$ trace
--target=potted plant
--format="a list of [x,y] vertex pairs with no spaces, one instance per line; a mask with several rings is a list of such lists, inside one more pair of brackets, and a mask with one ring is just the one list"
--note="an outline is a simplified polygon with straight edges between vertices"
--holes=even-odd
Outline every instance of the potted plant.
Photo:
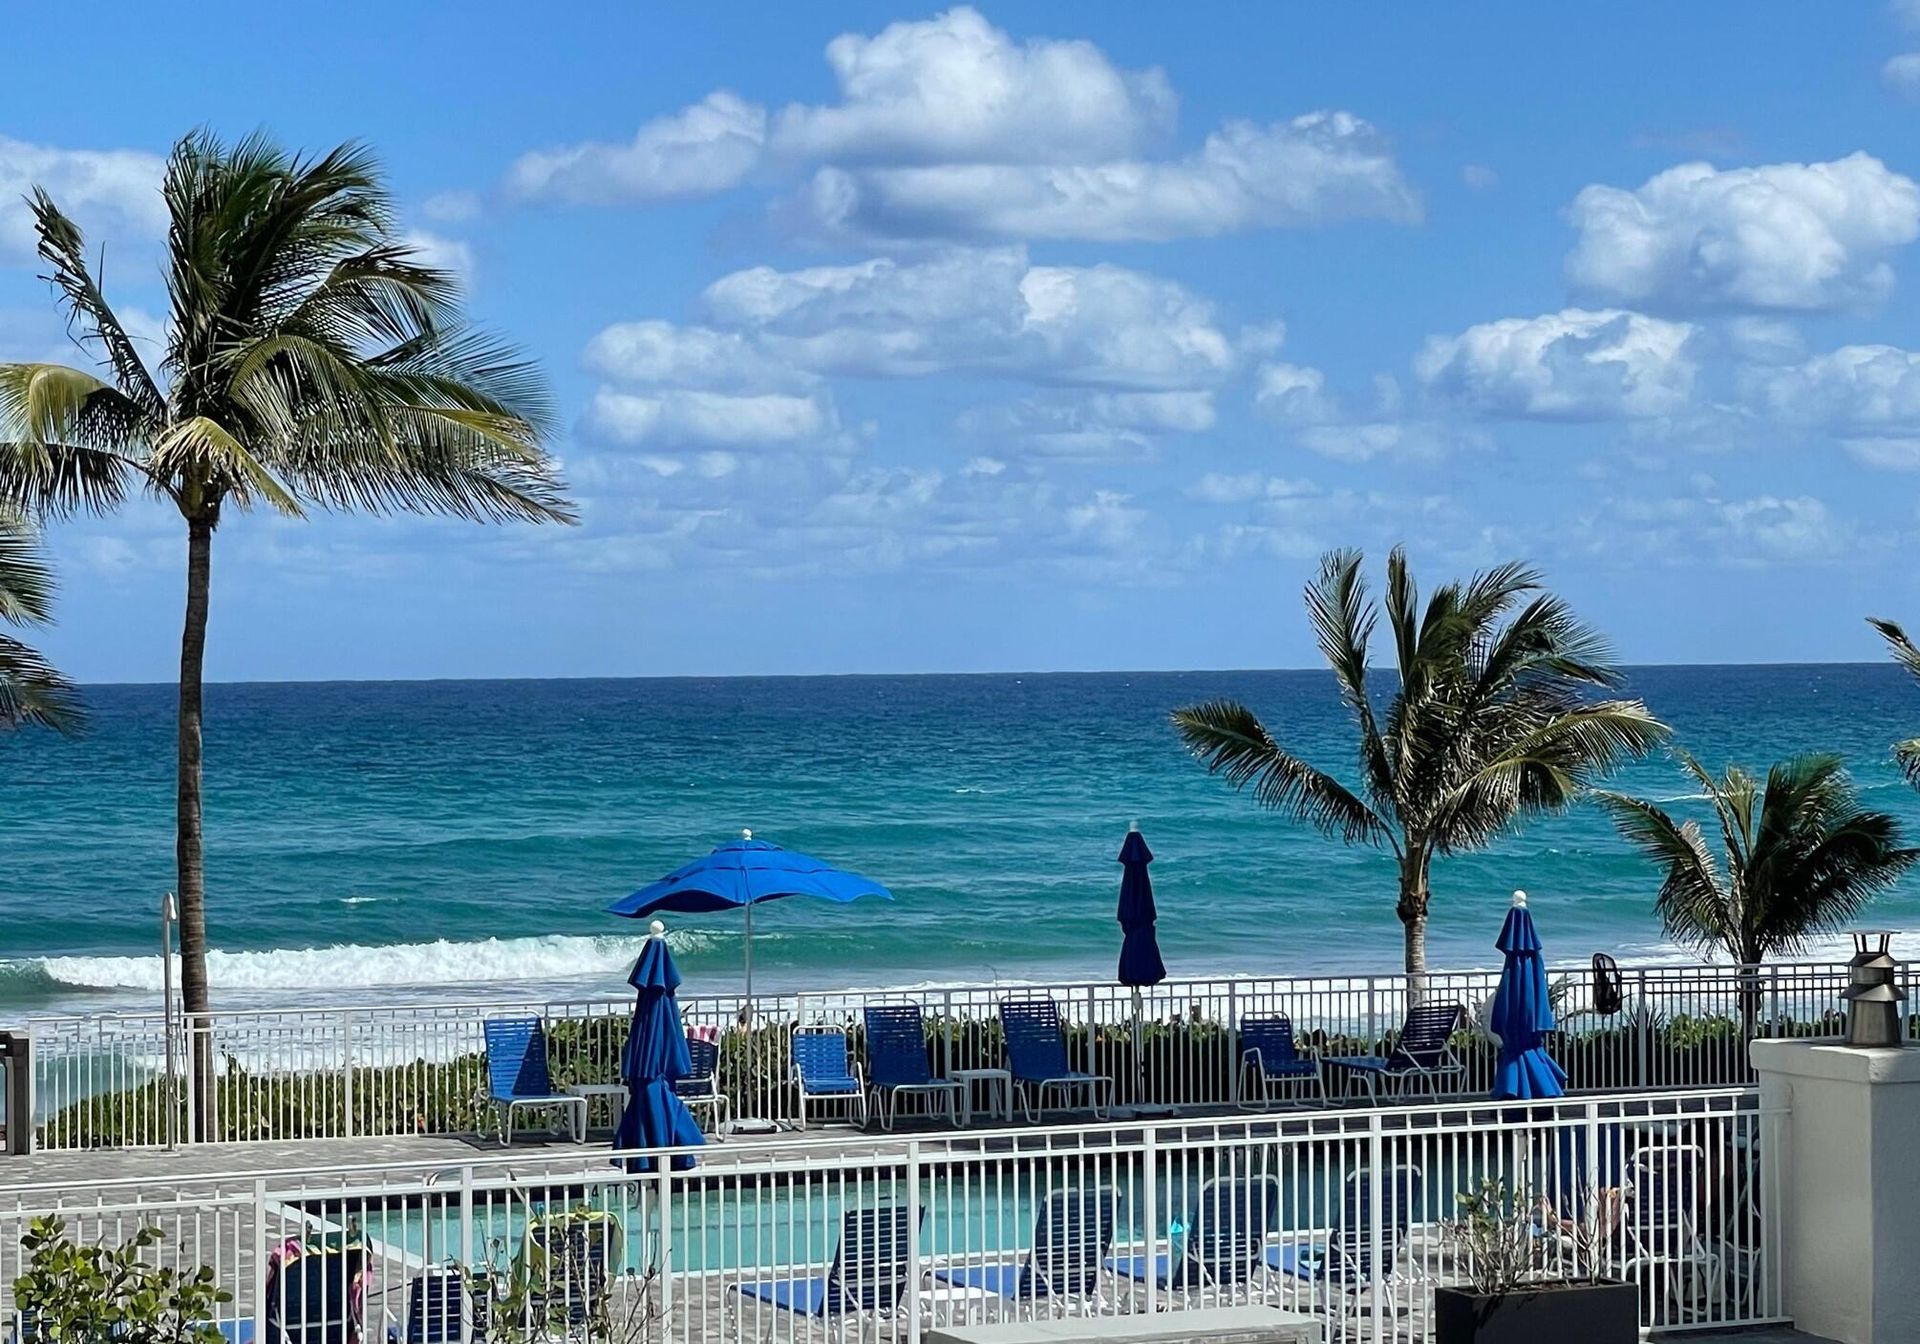
[[1548,1200],[1510,1193],[1502,1181],[1487,1180],[1475,1191],[1458,1194],[1461,1216],[1443,1230],[1466,1283],[1434,1288],[1434,1344],[1633,1344],[1639,1337],[1637,1290],[1633,1284],[1600,1276],[1608,1231],[1618,1214],[1618,1191],[1589,1191],[1576,1218],[1563,1218]]

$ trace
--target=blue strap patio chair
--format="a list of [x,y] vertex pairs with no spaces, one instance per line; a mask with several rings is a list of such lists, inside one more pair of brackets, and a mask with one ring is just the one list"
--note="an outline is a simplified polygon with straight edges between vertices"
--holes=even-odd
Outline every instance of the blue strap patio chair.
[[918,1004],[869,1005],[863,1010],[868,1064],[867,1082],[883,1129],[892,1130],[902,1095],[926,1097],[930,1106],[943,1110],[949,1121],[958,1127],[963,1085],[955,1081],[934,1078],[929,1061],[922,1012]]
[[495,1109],[496,1131],[503,1145],[512,1142],[515,1113],[522,1109],[560,1109],[567,1115],[575,1142],[584,1140],[587,1118],[587,1098],[556,1091],[550,1078],[545,1031],[538,1017],[524,1017],[487,1019],[484,1024],[489,1101]]
[[1364,1169],[1351,1173],[1344,1183],[1342,1198],[1330,1236],[1323,1242],[1295,1242],[1267,1252],[1267,1265],[1280,1274],[1312,1286],[1316,1301],[1338,1289],[1342,1294],[1358,1293],[1373,1285],[1376,1251],[1382,1284],[1393,1283],[1400,1254],[1415,1219],[1423,1216],[1421,1173],[1412,1167],[1391,1168],[1381,1192],[1381,1219],[1377,1238],[1373,1230],[1373,1172]]
[[[910,1250],[912,1225],[906,1205],[847,1210],[842,1214],[840,1238],[833,1261],[822,1273],[729,1284],[728,1302],[737,1312],[749,1305],[766,1306],[802,1317],[836,1321],[851,1316],[889,1317],[897,1311],[914,1271]],[[744,1337],[744,1332],[736,1329],[733,1337]]]
[[1276,1088],[1300,1094],[1316,1092],[1323,1103],[1326,1099],[1324,1075],[1317,1054],[1297,1050],[1292,1023],[1286,1015],[1244,1017],[1240,1027],[1240,1106],[1244,1109],[1263,1109],[1271,1103]]
[[1643,1303],[1653,1299],[1671,1305],[1655,1319],[1683,1321],[1704,1319],[1715,1304],[1726,1300],[1726,1261],[1698,1220],[1711,1185],[1706,1152],[1696,1144],[1668,1142],[1637,1147],[1628,1159],[1628,1188],[1624,1226],[1625,1262],[1619,1276],[1639,1285]]
[[459,1344],[464,1323],[468,1329],[467,1339],[479,1344],[485,1339],[484,1300],[479,1298],[468,1299],[464,1275],[457,1267],[427,1271],[413,1278],[408,1285],[403,1344]]
[[1278,1177],[1267,1177],[1218,1178],[1205,1182],[1189,1214],[1183,1244],[1161,1254],[1111,1257],[1105,1266],[1119,1277],[1138,1283],[1152,1282],[1164,1288],[1188,1290],[1210,1287],[1227,1287],[1247,1283],[1266,1266],[1268,1236],[1277,1221],[1283,1193]]
[[1048,1196],[1036,1218],[1031,1248],[1025,1256],[979,1264],[953,1264],[934,1269],[934,1280],[956,1287],[988,1293],[1008,1302],[1046,1299],[1069,1303],[1097,1299],[1103,1265],[1112,1252],[1119,1200],[1113,1187],[1096,1186],[1056,1190]]
[[864,1126],[867,1119],[866,1089],[858,1066],[850,1063],[846,1033],[838,1028],[800,1028],[793,1033],[791,1048],[795,1084],[799,1095],[799,1118],[801,1129],[807,1128],[809,1103],[832,1102],[846,1104],[850,1121]]
[[706,1108],[712,1112],[714,1127],[719,1128],[730,1107],[730,1099],[721,1089],[719,1079],[719,1046],[711,1040],[692,1038],[687,1041],[690,1066],[689,1074],[672,1082],[673,1092],[692,1109]]
[[1396,1043],[1387,1056],[1330,1057],[1323,1061],[1352,1078],[1364,1079],[1371,1097],[1378,1100],[1383,1084],[1405,1096],[1421,1084],[1435,1095],[1440,1095],[1442,1082],[1456,1080],[1465,1074],[1465,1066],[1452,1048],[1451,1040],[1463,1021],[1464,1011],[1459,1003],[1422,1005],[1409,1010]]
[[1030,1121],[1037,1121],[1046,1104],[1049,1093],[1059,1092],[1062,1108],[1070,1104],[1076,1094],[1083,1094],[1096,1119],[1104,1119],[1112,1098],[1112,1079],[1070,1068],[1064,1034],[1057,1006],[1051,998],[1002,1000],[999,1010],[1012,1086]]

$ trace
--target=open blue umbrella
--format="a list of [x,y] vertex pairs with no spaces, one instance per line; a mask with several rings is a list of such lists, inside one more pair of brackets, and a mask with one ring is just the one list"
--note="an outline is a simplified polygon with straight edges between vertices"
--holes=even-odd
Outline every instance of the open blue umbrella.
[[613,914],[642,919],[662,910],[697,914],[743,907],[746,913],[745,948],[745,997],[750,1014],[752,999],[752,910],[757,903],[801,894],[842,903],[870,895],[892,900],[892,893],[872,879],[833,867],[819,859],[752,838],[752,831],[743,831],[740,839],[730,841],[607,907]]
[[1117,916],[1124,932],[1117,977],[1120,984],[1136,987],[1153,986],[1166,978],[1166,969],[1157,943],[1155,927],[1157,916],[1148,866],[1153,857],[1136,825],[1130,828],[1118,857],[1123,869]]
[[[663,925],[656,921],[629,978],[638,996],[622,1061],[622,1078],[629,1090],[629,1099],[615,1135],[615,1151],[700,1146],[705,1139],[689,1108],[674,1091],[673,1083],[691,1073],[691,1060],[673,993],[682,981],[669,952]],[[654,1170],[654,1159],[636,1155],[622,1160],[629,1173]],[[675,1170],[694,1166],[692,1155],[680,1154],[671,1159]]]
[[1506,957],[1489,1016],[1489,1027],[1500,1043],[1492,1096],[1496,1099],[1537,1099],[1564,1096],[1567,1076],[1542,1045],[1542,1037],[1555,1028],[1541,942],[1527,906],[1526,893],[1517,891],[1495,945]]

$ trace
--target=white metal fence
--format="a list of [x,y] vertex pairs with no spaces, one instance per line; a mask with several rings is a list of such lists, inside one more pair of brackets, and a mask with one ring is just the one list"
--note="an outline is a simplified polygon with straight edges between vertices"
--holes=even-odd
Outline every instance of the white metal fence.
[[[181,1076],[171,1084],[163,1075],[166,1027],[161,1013],[33,1018],[38,1144],[48,1149],[153,1145],[191,1136],[187,1116],[205,1113],[205,1137],[227,1141],[466,1132],[482,1127],[483,1023],[488,1017],[532,1013],[546,1023],[552,1069],[559,1085],[614,1081],[631,1005],[626,999],[291,1009],[214,1013],[201,1029],[213,1059],[212,1095],[197,1108],[187,1040],[176,1041]],[[933,1066],[942,1072],[1000,1063],[998,1005],[1004,998],[1051,997],[1066,1021],[1074,1066],[1114,1079],[1120,1104],[1219,1105],[1237,1100],[1237,1028],[1249,1015],[1287,1014],[1303,1047],[1325,1054],[1377,1054],[1393,1039],[1408,1005],[1405,976],[1171,980],[1144,993],[1137,1036],[1132,995],[1123,986],[1096,982],[809,993],[757,997],[752,1030],[742,1028],[744,1003],[736,997],[682,996],[688,1030],[712,1033],[721,1043],[721,1081],[736,1114],[788,1120],[797,1114],[787,1055],[795,1026],[840,1025],[859,1043],[861,1008],[870,1003],[916,1003],[925,1014]],[[1596,1010],[1589,967],[1553,971],[1561,1028],[1553,1049],[1578,1091],[1737,1086],[1752,1082],[1743,1034],[1837,1035],[1844,963],[1798,963],[1749,968],[1705,965],[1621,967],[1624,1004],[1615,1012]],[[1483,1093],[1490,1081],[1493,1047],[1471,1028],[1495,988],[1497,972],[1430,973],[1425,997],[1464,1005],[1469,1026],[1457,1043],[1467,1067],[1459,1091]]]
[[1642,1322],[1653,1330],[1773,1322],[1781,1317],[1775,1115],[1761,1112],[1750,1090],[1597,1097],[1532,1106],[1423,1105],[1162,1124],[1077,1126],[903,1138],[817,1141],[784,1150],[736,1142],[702,1148],[690,1170],[665,1161],[639,1176],[578,1156],[190,1179],[190,1191],[107,1183],[0,1190],[0,1305],[11,1313],[28,1220],[56,1212],[74,1238],[114,1245],[153,1225],[165,1238],[149,1255],[210,1268],[235,1300],[220,1311],[229,1339],[245,1339],[259,1314],[297,1326],[338,1307],[360,1324],[301,1338],[430,1341],[577,1339],[589,1344],[856,1338],[915,1342],[930,1326],[1256,1302],[1322,1313],[1331,1339],[1412,1344],[1426,1339],[1433,1284],[1460,1280],[1467,1266],[1441,1226],[1456,1216],[1456,1195],[1499,1180],[1518,1196],[1533,1268],[1543,1274],[1622,1277],[1638,1285]]

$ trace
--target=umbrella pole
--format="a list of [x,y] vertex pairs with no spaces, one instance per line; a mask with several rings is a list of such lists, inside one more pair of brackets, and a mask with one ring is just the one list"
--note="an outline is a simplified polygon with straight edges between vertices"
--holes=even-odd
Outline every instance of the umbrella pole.
[[1146,1076],[1143,1054],[1143,1028],[1144,996],[1141,986],[1132,986],[1133,1021],[1132,1026],[1134,1075],[1135,1088],[1133,1101],[1137,1107],[1145,1104]]
[[741,1013],[743,1026],[751,1029],[753,1010],[752,968],[753,924],[753,904],[750,899],[745,908],[744,965],[744,993]]

